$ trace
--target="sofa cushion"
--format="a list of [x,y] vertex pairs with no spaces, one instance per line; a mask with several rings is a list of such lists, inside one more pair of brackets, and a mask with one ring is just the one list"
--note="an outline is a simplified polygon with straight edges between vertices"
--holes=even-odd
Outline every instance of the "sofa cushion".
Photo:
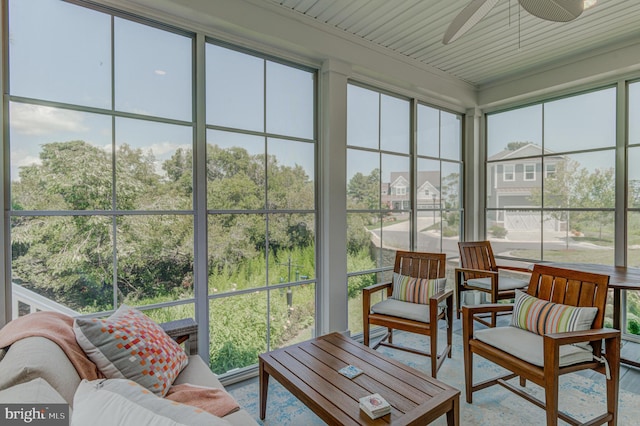
[[587,330],[591,328],[594,319],[598,311],[596,307],[579,307],[555,303],[539,299],[526,293],[516,290],[511,326],[521,328],[541,335],[546,334]]
[[435,294],[444,290],[446,285],[446,278],[431,279],[410,277],[394,272],[393,277],[393,285],[392,298],[398,300],[412,303],[427,304],[430,298]]
[[145,425],[166,426],[188,425],[193,426],[216,426],[230,425],[227,421],[197,408],[161,398],[133,381],[124,379],[101,379],[90,382],[84,379],[79,385],[74,398],[74,409],[71,421],[71,426],[87,426]]
[[0,391],[0,403],[38,403],[47,404],[45,403],[67,404],[67,402],[52,386],[43,379],[39,377],[30,381],[18,384]]
[[[495,347],[525,361],[540,367],[544,367],[543,336],[512,326],[506,326],[477,330],[474,335],[476,339]],[[593,357],[592,351],[579,346],[571,345],[564,345],[559,348],[560,361],[559,366],[561,367],[587,361],[591,361]]]
[[175,379],[188,362],[188,357],[184,351],[158,324],[136,309],[123,305],[107,319],[91,319],[75,318],[74,329],[78,343],[90,358],[107,378],[122,378],[131,379],[160,396],[164,396]]
[[61,395],[67,403],[72,404],[75,390],[80,382],[80,378],[75,369],[61,348],[55,343],[43,337],[30,337],[19,340],[11,345],[0,365],[0,390],[41,377]]
[[189,356],[189,360],[187,365],[181,372],[175,380],[173,385],[184,384],[189,384],[217,388],[223,388],[223,386],[214,373],[210,369],[200,356],[196,355]]

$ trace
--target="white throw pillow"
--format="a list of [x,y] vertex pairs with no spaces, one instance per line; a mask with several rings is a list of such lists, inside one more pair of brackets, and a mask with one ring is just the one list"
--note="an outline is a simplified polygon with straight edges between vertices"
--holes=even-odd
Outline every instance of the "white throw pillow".
[[198,408],[161,398],[131,380],[121,379],[101,379],[93,381],[83,380],[77,388],[74,398],[74,408],[71,420],[71,426],[107,426],[138,425],[169,426],[230,426],[229,422]]

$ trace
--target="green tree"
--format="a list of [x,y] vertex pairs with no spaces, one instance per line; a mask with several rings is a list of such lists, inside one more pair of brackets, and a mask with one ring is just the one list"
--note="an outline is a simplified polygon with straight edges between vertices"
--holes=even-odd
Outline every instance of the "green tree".
[[376,210],[380,208],[380,170],[376,167],[371,174],[366,176],[359,172],[354,175],[349,181],[347,188],[348,204],[348,208],[355,208]]

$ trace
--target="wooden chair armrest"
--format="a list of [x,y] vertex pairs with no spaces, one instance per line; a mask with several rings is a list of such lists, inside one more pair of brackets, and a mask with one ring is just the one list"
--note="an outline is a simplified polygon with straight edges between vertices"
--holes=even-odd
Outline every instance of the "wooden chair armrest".
[[548,334],[542,336],[546,340],[548,339],[553,342],[552,344],[560,346],[570,344],[592,341],[614,339],[621,339],[621,333],[619,330],[607,328],[602,328],[600,329],[591,329],[587,330]]
[[372,285],[365,287],[362,289],[363,293],[369,294],[369,295],[374,293],[378,291],[384,290],[384,289],[392,287],[392,282],[388,282],[384,283],[380,283]]
[[453,295],[453,290],[444,290],[442,291],[437,293],[430,297],[430,301],[434,299],[436,304],[439,304],[444,301],[448,298],[451,297],[452,299]]
[[505,312],[513,310],[513,304],[482,304],[480,305],[468,305],[462,306],[463,316],[467,311],[469,315],[473,315],[485,313],[500,312]]
[[197,346],[197,339],[198,327],[196,322],[191,318],[186,318],[159,324],[167,334],[179,344],[185,343],[185,352],[189,355],[196,355],[198,351]]

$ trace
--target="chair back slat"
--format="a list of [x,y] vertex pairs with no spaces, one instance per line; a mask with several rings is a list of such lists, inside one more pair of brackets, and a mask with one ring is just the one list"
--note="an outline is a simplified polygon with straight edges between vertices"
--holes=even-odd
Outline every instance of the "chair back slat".
[[[489,241],[472,241],[470,242],[459,242],[460,262],[462,268],[490,271],[498,271],[492,249]],[[464,273],[465,277],[465,280],[477,278],[477,274],[469,273]]]
[[549,266],[540,264],[534,266],[527,293],[541,299],[572,306],[587,307],[597,307],[598,311],[591,328],[599,328],[603,327],[609,279],[608,275],[598,274]]
[[397,251],[395,260],[394,271],[407,276],[430,279],[441,278],[445,276],[446,260],[446,253],[427,253],[419,252]]

